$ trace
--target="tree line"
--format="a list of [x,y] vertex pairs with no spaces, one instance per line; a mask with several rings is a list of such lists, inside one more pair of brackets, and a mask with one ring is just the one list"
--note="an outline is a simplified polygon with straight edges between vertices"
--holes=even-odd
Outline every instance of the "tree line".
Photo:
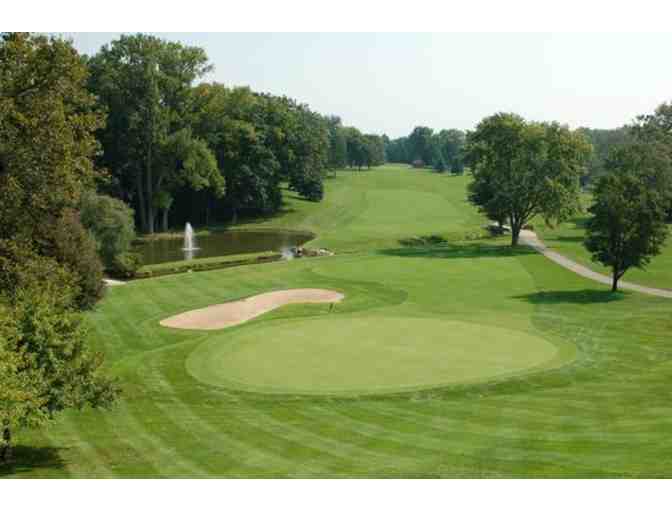
[[462,174],[465,167],[464,154],[466,138],[465,132],[455,129],[445,129],[435,133],[430,127],[418,126],[407,136],[391,140],[386,144],[386,159],[391,162],[412,164],[417,167],[429,166],[440,172],[449,171],[455,174]]
[[[281,183],[286,182],[290,189],[309,200],[320,201],[324,193],[323,181],[328,170],[352,166],[359,168],[381,165],[385,160],[381,137],[361,133],[355,128],[342,126],[339,117],[322,115],[288,97],[255,92],[247,87],[230,88],[218,83],[195,83],[213,69],[204,50],[142,34],[125,35],[105,46],[86,62],[90,73],[87,87],[107,113],[107,121],[97,134],[103,150],[96,164],[109,170],[109,180],[103,188],[105,192],[122,199],[136,209],[141,230],[149,234],[183,222],[237,221],[240,215],[252,216],[276,213],[282,205]],[[171,222],[171,215],[177,216],[177,222]]]
[[386,162],[385,151],[385,145],[386,135],[366,134],[354,127],[343,126],[341,119],[337,116],[328,116],[330,142],[329,159],[329,166],[334,169],[349,167],[360,170],[364,167],[369,168],[381,165]]
[[584,135],[591,144],[593,149],[586,163],[586,171],[581,180],[581,184],[585,187],[595,184],[601,176],[605,174],[608,170],[606,163],[611,150],[619,146],[621,146],[631,141],[632,137],[628,125],[623,127],[612,129],[593,129],[585,127],[578,128],[578,131]]

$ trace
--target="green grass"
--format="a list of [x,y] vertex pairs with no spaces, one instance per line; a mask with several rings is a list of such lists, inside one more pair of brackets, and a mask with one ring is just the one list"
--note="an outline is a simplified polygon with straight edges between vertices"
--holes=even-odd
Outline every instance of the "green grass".
[[422,170],[415,170],[393,165],[380,169],[358,172],[347,171],[338,173],[336,178],[327,180],[327,191],[324,202],[316,203],[303,200],[293,194],[289,194],[284,214],[262,223],[264,227],[288,228],[318,233],[320,237],[306,244],[334,250],[338,253],[355,252],[377,248],[396,246],[398,239],[416,235],[439,233],[462,234],[478,231],[483,224],[482,218],[466,201],[467,178],[442,175]]
[[217,335],[200,345],[187,359],[187,369],[194,378],[211,385],[265,393],[340,395],[399,392],[469,382],[477,382],[571,361],[575,350],[570,346],[562,350],[542,338],[519,331],[453,320],[383,317],[372,320],[368,315],[353,317],[345,316],[307,320],[298,329],[292,320],[281,324],[268,323],[265,327],[243,330],[236,334]]
[[[463,200],[467,178],[442,176],[423,171],[387,167],[359,174],[346,172],[328,182],[326,203],[316,204],[289,198],[286,214],[267,222],[272,225],[312,230],[320,236],[311,244],[336,250],[337,256],[258,265],[148,279],[113,288],[89,319],[92,343],[107,353],[107,366],[121,381],[125,396],[113,411],[67,412],[52,428],[19,434],[18,462],[10,475],[28,477],[531,477],[669,477],[672,473],[670,382],[672,376],[671,301],[627,292],[614,295],[525,248],[510,250],[505,239],[457,242],[484,223]],[[343,291],[347,298],[330,313],[328,305],[295,305],[284,307],[230,330],[199,332],[161,328],[157,321],[180,312],[261,292],[295,287],[321,287]],[[452,241],[438,246],[403,247],[397,239],[440,233]],[[510,352],[501,373],[473,355],[477,349],[499,354]],[[227,358],[220,347],[230,345],[238,359]],[[454,363],[456,355],[464,355],[462,374]],[[432,204],[431,210],[414,202],[421,197]],[[388,384],[373,395],[366,391],[377,384]],[[336,364],[334,373],[325,373],[330,360]],[[246,341],[251,351],[234,351]],[[226,370],[217,370],[217,355]],[[324,395],[338,386],[339,395]],[[556,359],[546,349],[559,349]],[[466,380],[467,371],[479,380]],[[418,351],[403,342],[410,339]],[[338,345],[338,328],[344,345]]]
[[[562,224],[555,228],[549,228],[538,221],[535,225],[537,232],[548,246],[568,257],[587,266],[596,271],[606,275],[610,274],[609,269],[602,265],[591,260],[591,254],[583,245],[583,240],[585,236],[585,223],[588,217],[588,213],[582,213],[570,221]],[[651,263],[643,269],[632,268],[627,271],[623,279],[630,282],[653,287],[672,289],[672,227],[670,227],[670,236],[665,246],[660,254],[652,259]],[[590,200],[586,197],[586,206]]]

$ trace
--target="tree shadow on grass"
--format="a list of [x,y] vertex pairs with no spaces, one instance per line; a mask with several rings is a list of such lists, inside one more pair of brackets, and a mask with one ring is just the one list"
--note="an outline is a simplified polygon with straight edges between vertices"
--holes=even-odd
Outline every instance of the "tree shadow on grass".
[[274,219],[280,218],[296,211],[296,209],[284,203],[283,206],[277,211],[273,213],[259,215],[259,216],[240,216],[235,224],[229,221],[207,227],[211,230],[227,230],[233,227],[239,228],[248,225],[262,224]]
[[64,463],[59,452],[63,450],[62,448],[44,447],[36,447],[21,445],[15,445],[12,450],[12,458],[10,463],[6,464],[0,464],[0,477],[12,475],[25,475],[29,476],[34,469],[43,468],[47,468],[59,470],[64,468]]
[[626,296],[620,292],[612,292],[607,289],[603,290],[585,289],[584,290],[568,291],[541,291],[533,293],[516,296],[513,298],[527,301],[533,304],[557,304],[561,303],[582,304],[601,304],[623,300]]
[[298,195],[297,195],[293,197],[296,200],[306,202],[314,203],[318,203],[317,201]]
[[585,236],[557,236],[554,240],[558,242],[577,243],[583,243]]
[[590,219],[584,216],[579,216],[581,217],[575,217],[568,221],[568,223],[570,223],[574,224],[574,227],[583,229],[586,228],[587,222]]
[[470,243],[468,244],[450,244],[426,246],[396,248],[380,250],[378,253],[384,255],[400,257],[425,258],[453,259],[466,258],[491,258],[514,257],[535,254],[535,250],[526,246],[520,246],[513,248],[509,246],[495,246],[483,243]]

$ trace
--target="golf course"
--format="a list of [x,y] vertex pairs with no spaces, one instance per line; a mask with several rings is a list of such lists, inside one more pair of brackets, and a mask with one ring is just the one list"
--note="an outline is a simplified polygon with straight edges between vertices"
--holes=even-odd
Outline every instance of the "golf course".
[[[366,171],[344,170],[325,180],[325,200],[312,203],[283,188],[284,206],[278,214],[235,227],[311,232],[316,236],[304,246],[333,251],[334,256],[310,257],[141,279],[108,288],[106,297],[85,317],[92,347],[105,353],[105,369],[121,385],[121,397],[111,410],[65,411],[52,426],[17,433],[15,464],[5,475],[15,477],[322,477],[665,477],[672,472],[670,385],[672,364],[670,300],[627,291],[612,293],[607,287],[566,270],[525,245],[511,249],[509,236],[492,237],[484,227],[490,222],[466,200],[470,174],[459,176],[389,164]],[[171,327],[169,319],[191,311],[293,289],[322,289],[336,298],[274,305],[246,320],[211,328]],[[580,221],[538,230],[547,244],[582,263],[591,264],[581,245]],[[651,266],[651,276],[632,270],[623,280],[672,288],[672,260],[669,247]]]

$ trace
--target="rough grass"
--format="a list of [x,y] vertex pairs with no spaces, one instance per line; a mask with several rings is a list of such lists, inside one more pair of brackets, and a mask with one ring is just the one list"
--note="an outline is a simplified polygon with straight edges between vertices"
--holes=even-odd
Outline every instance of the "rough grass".
[[[92,343],[107,353],[107,366],[122,382],[125,397],[113,411],[67,412],[54,427],[18,436],[23,456],[10,475],[29,477],[513,477],[669,477],[672,473],[670,382],[672,370],[670,301],[631,293],[612,294],[598,284],[585,280],[529,250],[506,248],[507,239],[447,243],[440,246],[400,247],[398,239],[437,234],[453,240],[479,226],[482,221],[464,201],[465,177],[450,177],[410,169],[382,168],[367,173],[343,173],[328,182],[326,203],[314,204],[290,198],[286,214],[270,221],[270,225],[304,228],[320,234],[315,244],[348,254],[149,279],[111,288],[104,302],[89,317]],[[200,381],[191,374],[186,360],[215,337],[222,342],[239,334],[253,335],[276,325],[284,331],[327,320],[379,321],[405,318],[424,321],[457,321],[471,328],[501,328],[575,348],[573,363],[484,382],[453,384],[425,390],[375,395],[358,394],[357,388],[345,396],[296,395],[255,393]],[[322,287],[342,290],[348,296],[331,314],[325,304],[285,307],[226,332],[191,332],[159,327],[158,320],[176,313],[260,292],[293,287]],[[422,198],[432,209],[413,202]]]

